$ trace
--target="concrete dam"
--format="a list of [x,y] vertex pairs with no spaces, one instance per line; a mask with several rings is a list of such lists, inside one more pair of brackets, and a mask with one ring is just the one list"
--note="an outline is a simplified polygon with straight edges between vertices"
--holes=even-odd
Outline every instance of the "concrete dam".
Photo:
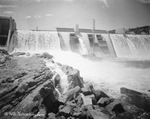
[[79,29],[76,25],[76,29],[70,28],[58,28],[57,27],[55,31],[47,31],[33,30],[35,31],[27,30],[16,30],[16,24],[14,20],[10,17],[1,17],[0,24],[0,49],[3,49],[9,52],[14,52],[12,51],[18,52],[22,51],[23,52],[38,52],[67,51],[75,53],[86,56],[105,57],[129,58],[131,58],[150,59],[150,35],[143,35],[115,34],[111,33],[111,34],[106,31],[102,30],[83,29]]
[[108,57],[129,58],[144,58],[148,59],[150,56],[150,35],[129,35],[117,34],[99,33],[95,33],[94,37],[91,31],[91,33],[80,32],[80,34],[78,37],[75,32],[69,32],[49,31],[31,31],[17,30],[17,46],[14,51],[31,52],[42,52],[49,51],[47,52],[54,51],[69,51],[83,55],[92,55],[98,57]]

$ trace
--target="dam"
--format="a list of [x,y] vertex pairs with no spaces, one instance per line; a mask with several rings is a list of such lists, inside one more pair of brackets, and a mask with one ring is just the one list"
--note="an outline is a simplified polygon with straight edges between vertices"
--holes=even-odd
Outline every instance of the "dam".
[[18,43],[16,49],[15,47],[15,51],[29,52],[56,51],[69,51],[82,55],[86,55],[86,56],[90,55],[94,55],[96,57],[106,57],[127,58],[138,58],[149,59],[150,55],[150,35],[128,35],[124,36],[123,34],[110,34],[106,32],[102,33],[98,32],[94,34],[96,35],[94,37],[91,30],[91,32],[86,30],[85,31],[83,30],[80,32],[81,36],[76,36],[75,31],[74,33],[73,29],[68,29],[65,31],[63,31],[59,29],[56,30],[58,31],[31,31],[17,30],[17,39]]
[[[3,29],[0,29],[0,49],[3,49],[9,52],[8,56],[3,55],[4,50],[0,50],[1,56],[0,63],[1,83],[2,87],[1,100],[2,109],[7,109],[10,107],[6,104],[12,103],[16,100],[13,96],[18,99],[18,95],[9,91],[10,87],[14,87],[15,82],[19,88],[16,90],[22,91],[26,91],[26,89],[33,89],[34,93],[29,93],[29,97],[39,93],[38,89],[50,81],[59,82],[60,87],[55,87],[55,89],[58,93],[57,98],[65,94],[68,92],[69,82],[68,84],[69,75],[72,79],[74,81],[78,80],[78,78],[71,75],[77,69],[79,77],[84,85],[87,84],[92,84],[96,90],[102,90],[111,97],[118,99],[121,95],[120,89],[132,89],[141,92],[140,94],[150,95],[150,91],[149,87],[150,81],[150,63],[149,59],[150,55],[150,35],[137,35],[113,33],[109,33],[103,30],[82,29],[64,28],[55,28],[57,29],[52,31],[40,30],[19,30],[6,28],[4,25]],[[26,105],[33,100],[39,97],[39,95],[33,99],[27,97],[23,98],[21,102],[19,101],[16,106],[13,106],[11,110],[25,110],[19,105],[23,103]],[[144,102],[141,108],[141,104],[136,96],[134,101],[138,107],[138,110],[144,109],[142,113],[144,113],[150,103]],[[130,111],[132,115],[141,115],[135,110],[136,114],[131,112],[128,108],[129,113]],[[51,105],[51,100],[45,101],[50,103],[44,105],[48,106]],[[69,70],[72,71],[72,67],[76,69],[68,75]],[[18,79],[12,78],[13,74],[11,73],[17,73],[13,76],[18,78]],[[52,73],[54,78],[50,79]],[[10,99],[8,103],[4,102]],[[24,76],[20,78],[20,74]],[[7,96],[5,100],[5,92]],[[25,76],[28,74],[29,78]],[[7,93],[4,91],[8,89]],[[22,72],[19,72],[21,68]],[[149,119],[148,117],[143,119]],[[46,79],[43,77],[47,77]]]
[[138,59],[149,59],[150,57],[150,35],[135,35],[119,33],[109,33],[109,32],[105,30],[89,29],[84,29],[78,28],[78,26],[75,27],[77,28],[56,28],[56,30],[51,31],[50,29],[49,31],[43,30],[16,30],[16,24],[14,20],[10,17],[1,17],[0,24],[0,49],[3,49],[9,52],[40,52],[63,51],[67,51],[79,54],[83,56],[105,57],[121,58]]

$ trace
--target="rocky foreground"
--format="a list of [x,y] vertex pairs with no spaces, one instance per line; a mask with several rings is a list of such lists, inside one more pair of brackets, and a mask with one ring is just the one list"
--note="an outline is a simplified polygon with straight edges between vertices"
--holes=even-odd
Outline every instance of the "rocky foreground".
[[[145,94],[135,91],[123,87],[120,89],[121,97],[117,99],[111,97],[101,90],[95,90],[92,84],[85,83],[83,78],[80,75],[80,71],[72,67],[57,63],[53,60],[52,56],[47,53],[40,54],[36,54],[32,56],[28,53],[16,53],[9,55],[6,51],[2,50],[0,52],[0,119],[150,119],[150,98]],[[45,60],[54,65],[58,67],[67,77],[67,84],[65,88],[62,84],[62,77],[56,72],[54,67],[52,68],[46,66]]]

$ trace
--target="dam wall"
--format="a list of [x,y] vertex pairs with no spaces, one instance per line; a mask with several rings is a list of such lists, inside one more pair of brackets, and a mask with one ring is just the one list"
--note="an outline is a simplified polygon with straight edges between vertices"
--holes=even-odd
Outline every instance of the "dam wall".
[[95,33],[95,40],[93,34],[87,33],[81,33],[81,36],[76,36],[75,32],[71,32],[43,31],[30,31],[18,30],[17,33],[17,38],[18,44],[16,48],[15,47],[15,51],[31,52],[48,51],[68,51],[76,53],[83,55],[89,55],[93,54],[93,56],[98,57],[108,57],[127,58],[150,58],[150,35],[131,35],[115,34],[111,34]]

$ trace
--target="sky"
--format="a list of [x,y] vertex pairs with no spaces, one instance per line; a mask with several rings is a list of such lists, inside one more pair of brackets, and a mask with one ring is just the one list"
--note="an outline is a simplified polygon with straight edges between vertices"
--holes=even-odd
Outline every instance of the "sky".
[[53,30],[57,28],[55,27],[75,28],[75,25],[78,24],[80,29],[81,28],[91,28],[93,27],[92,22],[93,19],[95,19],[95,25],[96,29],[107,30],[117,29],[122,28],[134,28],[140,26],[150,25],[150,0],[0,0],[0,16],[10,16],[14,18],[16,22],[17,25],[17,29],[34,30],[37,26],[39,30]]

